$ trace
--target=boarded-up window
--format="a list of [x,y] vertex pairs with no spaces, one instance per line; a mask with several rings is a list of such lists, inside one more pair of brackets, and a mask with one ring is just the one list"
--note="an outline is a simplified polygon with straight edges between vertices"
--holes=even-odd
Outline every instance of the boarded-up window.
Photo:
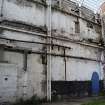
[[78,21],[75,21],[75,33],[80,33],[80,25]]

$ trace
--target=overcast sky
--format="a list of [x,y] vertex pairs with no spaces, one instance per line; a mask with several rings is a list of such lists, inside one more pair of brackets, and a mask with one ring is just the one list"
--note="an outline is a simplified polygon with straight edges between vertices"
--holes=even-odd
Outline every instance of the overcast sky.
[[96,13],[99,9],[100,5],[104,2],[105,2],[105,0],[71,0],[73,1],[77,1],[81,6],[81,4],[88,7],[89,8],[95,11]]

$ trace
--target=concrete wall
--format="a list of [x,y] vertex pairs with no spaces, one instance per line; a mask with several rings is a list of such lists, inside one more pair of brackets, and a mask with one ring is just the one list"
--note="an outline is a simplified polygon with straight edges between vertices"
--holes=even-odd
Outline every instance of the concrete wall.
[[67,62],[67,80],[70,81],[87,81],[91,80],[93,72],[97,72],[100,78],[101,79],[103,75],[101,71],[100,64],[96,62],[94,62],[86,61],[82,60],[68,59]]
[[0,63],[0,85],[1,83],[0,90],[0,102],[3,101],[7,100],[11,101],[15,99],[16,99],[17,93],[17,69],[16,65],[12,64],[8,64]]
[[[22,88],[23,83],[22,79],[23,77],[22,73],[23,75],[22,70],[23,72],[23,55],[15,52],[16,53],[6,51],[5,53],[4,51],[4,61],[5,61],[4,63],[0,63],[1,66],[0,67],[1,73],[0,71],[1,76],[0,77],[3,81],[3,79],[8,78],[8,80],[4,80],[3,85],[0,86],[1,90],[2,93],[2,91],[5,93],[0,94],[1,95],[0,100],[1,100],[0,102],[3,101],[12,101],[16,100],[18,95],[21,96],[23,93],[23,91],[20,92],[20,88]],[[3,76],[5,76],[7,77],[3,78]],[[21,79],[21,83],[20,81]],[[6,62],[8,63],[5,63]],[[19,85],[20,84],[22,85]]]
[[14,19],[14,21],[18,21],[32,25],[44,26],[46,22],[46,20],[44,19],[46,19],[45,15],[46,17],[45,12],[45,8],[43,6],[36,4],[32,2],[26,2],[25,0],[21,1],[13,0],[6,0],[5,2],[4,0],[3,13],[3,18],[13,21]]
[[[2,14],[3,12],[2,21],[0,24],[0,38],[0,44],[5,47],[4,48],[4,56],[3,65],[15,65],[14,72],[11,68],[13,74],[17,75],[17,77],[11,76],[16,79],[10,82],[15,83],[11,89],[13,89],[12,93],[8,96],[14,97],[14,93],[15,95],[14,101],[16,99],[22,98],[26,99],[32,97],[30,96],[36,95],[41,98],[42,98],[46,97],[47,89],[47,84],[46,77],[47,79],[46,60],[46,47],[48,48],[49,45],[46,46],[46,40],[45,36],[47,35],[47,18],[48,13],[47,12],[47,8],[45,3],[42,4],[34,1],[20,0],[4,0],[3,5]],[[62,8],[64,4],[62,3],[60,8],[58,9],[53,7],[52,10],[52,36],[54,37],[52,41],[53,43],[52,50],[52,54],[51,52],[52,57],[51,62],[52,62],[51,67],[52,70],[51,75],[52,81],[90,81],[92,76],[92,73],[96,71],[99,74],[100,80],[103,80],[103,71],[101,63],[103,49],[103,46],[98,46],[102,44],[101,42],[100,44],[101,36],[101,32],[97,32],[97,29],[101,30],[101,26],[90,19],[90,20],[80,16],[83,16],[83,14],[78,14],[76,15],[72,13],[70,15],[70,11],[66,8]],[[80,29],[80,33],[75,33],[75,22],[79,21]],[[92,24],[93,28],[91,28],[87,27],[88,22]],[[75,4],[72,8],[70,5],[68,5],[70,10],[75,8]],[[24,56],[27,51],[27,57]],[[4,89],[0,86],[1,89],[0,92]],[[4,100],[9,101],[6,97]],[[10,69],[9,71],[5,71],[10,73]],[[8,94],[8,91],[4,93]],[[13,92],[13,96],[11,95]],[[80,75],[83,74],[84,72],[84,75]],[[1,93],[0,96],[2,95]]]
[[[27,59],[28,64],[27,66],[27,70],[25,73],[24,68],[24,59],[23,54],[14,52],[6,51],[5,50],[4,55],[5,55],[4,60],[8,62],[9,63],[0,63],[0,76],[1,80],[0,82],[2,85],[0,87],[0,102],[9,101],[16,101],[14,100],[22,98],[26,99],[32,97],[33,95],[37,95],[38,97],[42,98],[46,96],[46,92],[45,77],[45,72],[46,72],[43,65],[41,61],[41,56],[36,54],[32,54],[28,55],[28,61]],[[5,78],[8,78],[8,80],[5,80]]]

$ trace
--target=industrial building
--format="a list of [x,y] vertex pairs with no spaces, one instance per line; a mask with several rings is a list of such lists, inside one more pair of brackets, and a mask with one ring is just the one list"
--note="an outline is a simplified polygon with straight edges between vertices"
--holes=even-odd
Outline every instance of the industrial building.
[[42,99],[47,97],[48,100],[51,100],[51,96],[58,95],[62,96],[66,95],[70,97],[98,95],[103,89],[103,85],[104,73],[103,68],[104,62],[104,37],[103,26],[100,15],[95,13],[91,10],[83,6],[80,7],[75,3],[69,0],[52,0],[52,4],[51,6],[49,0],[0,0],[0,101],[14,101],[21,98],[25,99],[29,99],[31,97],[35,95]]

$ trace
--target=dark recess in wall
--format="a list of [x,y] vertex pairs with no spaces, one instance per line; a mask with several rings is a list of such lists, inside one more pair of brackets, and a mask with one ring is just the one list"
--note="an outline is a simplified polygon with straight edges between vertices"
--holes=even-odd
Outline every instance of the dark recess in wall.
[[[78,97],[91,96],[92,95],[91,88],[91,81],[52,81],[52,88],[51,86],[52,90],[52,95],[56,95],[54,96],[59,95],[67,95],[73,97]],[[100,81],[100,92],[103,91],[103,81]]]

